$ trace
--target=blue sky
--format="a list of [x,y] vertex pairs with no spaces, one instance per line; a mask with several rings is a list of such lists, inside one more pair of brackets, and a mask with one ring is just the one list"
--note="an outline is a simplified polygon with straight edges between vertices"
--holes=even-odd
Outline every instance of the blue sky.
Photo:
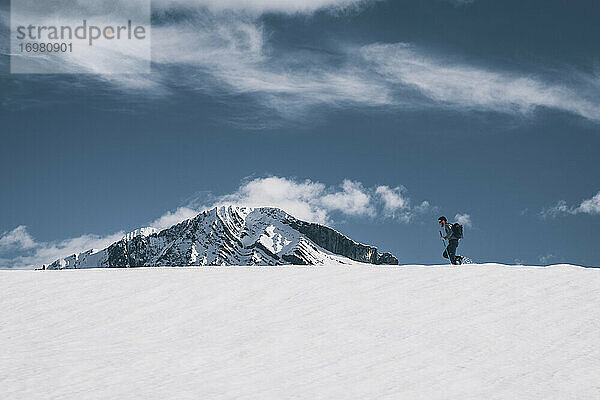
[[402,263],[441,263],[437,218],[441,214],[466,221],[465,236],[458,251],[480,262],[546,264],[562,262],[598,266],[600,261],[597,228],[600,218],[600,171],[597,152],[600,147],[600,57],[598,48],[600,5],[590,0],[571,4],[561,1],[354,1],[350,0],[276,1],[157,0],[153,3],[152,74],[126,75],[10,75],[8,6],[1,7],[0,118],[2,137],[0,160],[0,268],[23,267],[108,243],[127,231],[151,224],[163,227],[208,206],[225,202],[281,206],[301,218],[327,223],[356,240],[372,244],[397,255]]

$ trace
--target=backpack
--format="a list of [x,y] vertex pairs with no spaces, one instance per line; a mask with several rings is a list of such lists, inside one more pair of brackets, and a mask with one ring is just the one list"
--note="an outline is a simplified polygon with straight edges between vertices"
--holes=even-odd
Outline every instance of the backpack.
[[452,231],[452,237],[458,239],[462,239],[463,237],[463,227],[462,225],[458,223],[454,223],[451,227]]

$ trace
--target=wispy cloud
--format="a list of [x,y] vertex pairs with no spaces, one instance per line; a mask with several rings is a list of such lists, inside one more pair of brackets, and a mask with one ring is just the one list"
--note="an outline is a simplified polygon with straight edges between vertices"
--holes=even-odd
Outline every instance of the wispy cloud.
[[[286,118],[295,118],[320,105],[336,107],[383,107],[395,109],[440,107],[464,111],[474,110],[526,115],[541,107],[565,111],[593,121],[600,121],[600,84],[595,76],[565,73],[562,83],[551,82],[541,77],[517,71],[505,71],[453,59],[441,54],[433,54],[408,43],[377,43],[361,46],[348,43],[328,41],[330,47],[327,52],[293,47],[273,47],[271,39],[276,32],[271,30],[260,16],[268,11],[286,14],[290,24],[298,23],[297,13],[308,15],[320,9],[343,9],[359,7],[370,2],[347,0],[279,1],[223,0],[160,0],[154,3],[154,22],[152,30],[153,73],[133,75],[99,74],[95,76],[118,89],[138,89],[161,97],[181,90],[201,92],[216,96],[236,96],[242,94],[252,96],[256,103]],[[92,53],[73,61],[79,63],[78,68],[86,68],[92,72],[99,67]]]
[[373,2],[373,0],[154,0],[154,6],[165,8],[171,8],[179,6],[192,7],[205,7],[212,11],[224,11],[229,10],[242,11],[260,14],[270,12],[275,12],[291,14],[300,13],[308,14],[323,9],[328,9],[340,11],[358,7],[367,3]]
[[[324,224],[333,224],[341,218],[379,218],[394,219],[406,224],[417,216],[432,210],[428,202],[423,201],[413,206],[406,189],[401,186],[394,187],[384,186],[367,187],[360,182],[345,178],[339,185],[330,185],[310,180],[299,180],[282,177],[272,176],[243,181],[237,189],[231,193],[212,196],[210,202],[193,201],[186,205],[165,213],[147,225],[162,230],[182,221],[193,217],[204,210],[220,205],[235,205],[251,207],[277,207],[302,220]],[[72,254],[95,248],[101,249],[122,238],[126,232],[118,232],[105,235],[84,235],[59,241],[37,241],[28,232],[25,226],[20,226],[0,236],[0,268],[32,268]]]
[[[288,115],[318,104],[328,104],[338,106],[386,106],[400,108],[433,107],[529,114],[539,107],[545,107],[564,110],[591,120],[600,120],[600,103],[597,93],[585,96],[582,90],[593,78],[581,77],[580,87],[551,84],[533,76],[511,72],[496,71],[451,61],[440,56],[431,55],[407,43],[375,44],[360,47],[342,46],[334,56],[328,56],[292,51],[274,53],[270,48],[262,25],[255,20],[232,15],[213,17],[207,24],[203,13],[198,18],[203,21],[201,30],[194,24],[187,26],[171,25],[155,29],[155,61],[159,63],[191,66],[205,72],[219,83],[219,87],[236,94],[252,94],[265,105]],[[182,42],[191,44],[189,49],[181,49],[180,38],[182,34],[187,38]]]
[[[438,105],[463,109],[477,109],[511,113],[515,112],[528,113],[538,107],[546,107],[565,110],[592,120],[600,120],[600,104],[597,93],[590,98],[583,97],[577,87],[550,84],[534,77],[513,72],[494,71],[479,67],[453,62],[442,57],[429,55],[410,45],[409,44],[375,44],[361,48],[362,55],[391,87],[412,88]],[[587,82],[581,82],[583,88]]]
[[429,212],[437,211],[437,207],[431,207],[429,202],[425,200],[416,205],[412,205],[412,201],[407,194],[407,190],[404,186],[390,187],[386,185],[381,185],[376,188],[375,193],[379,202],[383,205],[382,215],[387,218],[397,219],[405,223],[409,222],[419,215]]
[[540,211],[540,216],[543,218],[555,218],[560,216],[576,214],[574,213],[575,208],[569,207],[565,200],[559,200],[555,205],[546,208]]
[[168,70],[174,67],[186,69],[188,79],[178,75],[177,79],[190,90],[237,95],[249,94],[265,107],[276,110],[286,117],[295,117],[313,105],[326,104],[334,106],[350,105],[375,106],[388,105],[394,102],[385,83],[375,79],[371,71],[364,68],[360,59],[353,60],[349,54],[341,53],[334,55],[318,54],[304,50],[275,51],[268,43],[266,29],[259,21],[246,15],[232,14],[209,14],[200,12],[189,16],[185,22],[153,27],[153,61],[164,79],[169,79]]
[[563,216],[581,214],[596,215],[600,215],[600,192],[599,192],[591,198],[584,200],[577,206],[569,206],[565,200],[560,200],[553,206],[543,209],[540,213],[541,218],[554,218]]

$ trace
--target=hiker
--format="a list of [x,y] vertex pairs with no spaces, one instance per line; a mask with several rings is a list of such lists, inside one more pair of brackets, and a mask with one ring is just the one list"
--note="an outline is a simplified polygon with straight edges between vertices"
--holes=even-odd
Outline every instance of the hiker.
[[445,215],[438,218],[439,225],[444,229],[445,234],[440,231],[440,236],[441,234],[443,240],[448,240],[448,244],[445,249],[443,255],[444,258],[449,258],[453,265],[462,264],[463,257],[456,255],[456,250],[460,241],[458,240],[462,238],[462,225],[457,223],[453,224],[449,224]]

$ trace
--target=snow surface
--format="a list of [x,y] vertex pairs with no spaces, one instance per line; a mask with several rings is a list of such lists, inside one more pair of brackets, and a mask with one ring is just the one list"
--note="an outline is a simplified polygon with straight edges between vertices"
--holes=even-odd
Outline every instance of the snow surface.
[[364,265],[315,267],[146,268],[43,271],[0,271],[0,386],[3,399],[444,399],[591,399],[600,397],[600,270],[569,266],[515,267],[486,264],[457,267],[377,267]]

